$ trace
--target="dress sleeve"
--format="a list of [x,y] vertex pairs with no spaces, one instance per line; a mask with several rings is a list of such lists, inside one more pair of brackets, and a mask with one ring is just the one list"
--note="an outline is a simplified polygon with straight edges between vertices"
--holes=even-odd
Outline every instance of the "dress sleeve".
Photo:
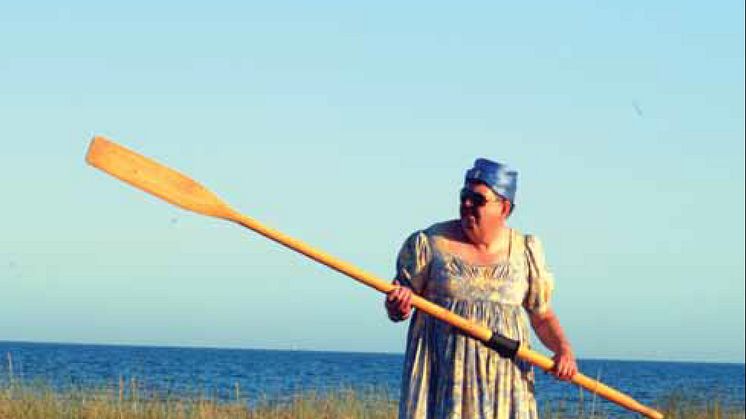
[[523,304],[527,311],[531,313],[542,314],[550,308],[550,301],[554,286],[554,277],[546,263],[543,246],[540,240],[536,237],[531,235],[526,235],[526,256],[528,264],[528,276],[529,288]]
[[418,231],[409,236],[403,245],[398,255],[396,271],[396,278],[402,285],[411,288],[416,294],[421,294],[425,287],[431,258],[431,250],[427,236],[422,231]]

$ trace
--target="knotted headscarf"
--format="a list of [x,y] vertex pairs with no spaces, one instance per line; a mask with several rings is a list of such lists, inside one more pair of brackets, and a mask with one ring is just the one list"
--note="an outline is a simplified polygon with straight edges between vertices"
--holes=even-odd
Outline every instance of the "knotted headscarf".
[[466,172],[465,179],[465,183],[472,181],[482,182],[492,189],[495,193],[511,202],[514,206],[517,187],[517,172],[510,169],[504,164],[483,158],[479,158],[474,161],[474,166]]

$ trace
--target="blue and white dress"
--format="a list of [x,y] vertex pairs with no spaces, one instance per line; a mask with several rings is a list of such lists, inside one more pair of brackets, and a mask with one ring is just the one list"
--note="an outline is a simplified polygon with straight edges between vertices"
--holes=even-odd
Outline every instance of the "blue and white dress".
[[[505,359],[478,341],[459,333],[455,328],[416,310],[411,320],[408,333],[399,410],[399,418],[463,418],[534,419],[538,417],[534,393],[534,376],[532,367],[524,361]],[[546,265],[541,243],[536,237],[523,235],[511,229],[508,256],[502,261],[487,265],[471,264],[445,250],[443,233],[447,223],[441,223],[413,234],[406,240],[398,256],[396,279],[419,295],[464,317],[527,345],[529,340],[529,323],[525,312],[542,312],[548,309],[554,279]]]

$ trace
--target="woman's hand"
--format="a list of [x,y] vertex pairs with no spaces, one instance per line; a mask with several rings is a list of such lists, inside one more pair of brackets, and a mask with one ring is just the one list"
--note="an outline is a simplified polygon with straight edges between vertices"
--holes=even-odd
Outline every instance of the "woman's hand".
[[545,346],[554,352],[554,366],[551,372],[558,380],[569,381],[578,371],[575,357],[570,344],[564,335],[562,328],[556,315],[552,309],[548,309],[540,313],[531,313],[530,318],[531,324],[538,337]]
[[551,372],[558,379],[564,381],[569,381],[578,372],[578,368],[576,362],[572,349],[568,346],[562,346],[555,354],[553,358],[554,362],[554,367]]
[[410,316],[412,309],[411,301],[412,295],[412,291],[409,287],[401,286],[398,281],[394,280],[393,284],[397,287],[388,293],[385,302],[385,306],[390,320],[395,321],[401,321],[406,319]]

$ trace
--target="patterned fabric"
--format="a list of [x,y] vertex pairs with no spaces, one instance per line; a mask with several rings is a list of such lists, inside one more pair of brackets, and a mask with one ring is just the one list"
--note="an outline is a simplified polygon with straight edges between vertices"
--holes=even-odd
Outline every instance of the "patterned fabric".
[[[523,361],[504,359],[478,341],[461,334],[451,326],[416,310],[409,325],[399,409],[399,418],[510,418],[533,419],[538,417],[534,393],[534,375],[531,366]],[[542,312],[549,308],[553,279],[545,264],[541,243],[534,236],[524,236],[511,229],[509,256],[503,262],[487,265],[473,265],[444,250],[442,232],[444,224],[437,224],[425,230],[412,234],[403,245],[397,261],[397,280],[427,299],[471,320],[528,345],[529,329],[525,311]]]

